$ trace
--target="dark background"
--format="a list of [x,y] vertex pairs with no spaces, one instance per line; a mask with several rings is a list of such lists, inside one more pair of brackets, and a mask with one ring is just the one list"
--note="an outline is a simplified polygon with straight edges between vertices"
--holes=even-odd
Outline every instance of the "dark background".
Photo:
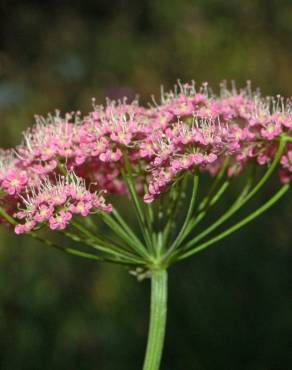
[[[147,101],[152,93],[158,94],[160,83],[170,88],[179,77],[184,80],[209,81],[215,88],[222,79],[235,79],[239,85],[251,78],[254,87],[261,86],[263,93],[291,96],[292,76],[292,2],[288,0],[246,0],[241,2],[228,0],[79,1],[2,1],[0,5],[0,143],[3,148],[19,143],[22,130],[32,124],[34,113],[44,114],[58,107],[63,111],[80,109],[84,112],[90,109],[92,96],[102,102],[105,96],[115,97],[140,95],[142,101]],[[148,324],[149,281],[138,283],[123,268],[101,265],[62,255],[28,239],[14,236],[2,229],[0,238],[0,370],[104,370],[136,370],[141,368]],[[249,226],[205,252],[174,267],[170,272],[170,289],[168,326],[162,370],[290,370],[292,361],[292,285],[291,262],[292,198],[290,193],[274,209]],[[252,204],[255,208],[266,195],[263,191]],[[266,188],[269,193],[277,184],[276,180]]]

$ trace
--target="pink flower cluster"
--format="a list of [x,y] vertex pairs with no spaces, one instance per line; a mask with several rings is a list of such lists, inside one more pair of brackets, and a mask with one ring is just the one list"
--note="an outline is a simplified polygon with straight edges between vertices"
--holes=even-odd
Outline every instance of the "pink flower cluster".
[[12,196],[22,191],[26,186],[28,182],[28,177],[26,172],[19,163],[19,162],[10,150],[0,150],[0,189],[5,193]]
[[49,174],[55,171],[58,165],[58,161],[64,159],[67,161],[74,161],[77,155],[80,146],[79,131],[79,126],[81,122],[79,112],[75,113],[66,114],[64,118],[60,116],[60,111],[56,111],[54,115],[49,114],[47,118],[36,116],[36,124],[25,132],[23,142],[20,146],[17,147],[17,155],[20,160],[23,167],[28,170],[41,176]]
[[[82,117],[81,112],[67,114],[63,117],[58,110],[46,118],[37,116],[35,125],[24,133],[23,142],[13,150],[0,151],[0,205],[4,205],[7,210],[14,207],[17,202],[21,208],[25,203],[26,194],[32,197],[32,191],[40,181],[59,187],[55,179],[62,175],[65,169],[72,171],[88,186],[96,182],[99,189],[112,193],[125,194],[127,187],[122,175],[125,170],[125,157],[129,160],[135,179],[138,191],[147,188],[144,197],[145,202],[151,202],[170,187],[169,186],[187,171],[207,171],[213,176],[220,170],[225,158],[228,158],[227,172],[229,176],[238,175],[251,161],[262,166],[270,163],[275,157],[281,138],[285,137],[287,144],[280,162],[280,176],[282,182],[292,181],[292,139],[292,107],[291,100],[284,101],[281,97],[272,98],[262,97],[259,92],[252,92],[249,84],[243,89],[238,91],[234,86],[229,90],[223,82],[219,96],[214,95],[206,84],[197,90],[194,83],[188,84],[179,83],[172,92],[162,92],[160,104],[154,102],[146,108],[139,105],[137,101],[129,103],[125,100],[116,102],[108,100],[104,106],[93,104],[93,111]],[[76,200],[70,195],[61,208],[48,206],[47,202],[42,212],[48,211],[47,220],[52,228],[67,225],[70,216],[78,211]],[[34,229],[40,222],[40,208],[25,219],[33,224]],[[24,230],[22,224],[17,232]]]
[[[227,170],[229,176],[238,175],[251,160],[259,165],[265,165],[272,161],[278,148],[281,136],[291,137],[292,121],[292,107],[290,99],[285,102],[282,97],[270,98],[261,98],[259,93],[252,93],[249,85],[238,93],[235,88],[228,92],[226,85],[222,84],[220,97],[213,96],[208,91],[208,87],[205,83],[199,93],[195,91],[195,85],[180,85],[179,91],[171,92],[163,95],[161,104],[156,107],[156,111],[164,117],[168,116],[168,124],[159,130],[153,130],[141,146],[140,152],[141,156],[149,160],[148,192],[144,197],[145,202],[151,202],[158,196],[185,170],[209,171],[213,176],[219,171],[226,157],[230,158]],[[292,153],[288,145],[281,161],[282,168],[280,172],[282,182],[290,181],[292,174],[292,168],[291,163]]]
[[62,230],[66,228],[73,215],[80,215],[86,217],[92,212],[97,211],[111,212],[111,205],[106,205],[105,200],[102,195],[95,192],[93,193],[87,190],[84,179],[78,178],[74,173],[70,173],[66,176],[59,176],[56,182],[52,183],[49,178],[45,178],[37,187],[31,188],[29,192],[22,199],[24,208],[19,211],[13,216],[20,220],[25,220],[14,228],[17,234],[27,233],[48,223],[51,230]]

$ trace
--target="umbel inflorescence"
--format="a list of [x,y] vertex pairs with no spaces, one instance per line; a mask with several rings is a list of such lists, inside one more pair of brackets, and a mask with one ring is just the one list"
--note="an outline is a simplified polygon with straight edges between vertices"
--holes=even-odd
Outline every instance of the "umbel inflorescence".
[[[105,105],[98,105],[93,101],[93,110],[84,116],[79,112],[62,115],[58,111],[45,117],[36,116],[36,124],[24,133],[22,143],[15,148],[0,151],[0,222],[14,229],[17,234],[25,234],[43,241],[47,245],[81,257],[127,265],[141,278],[155,275],[156,271],[165,270],[170,264],[203,250],[249,222],[272,206],[288,190],[292,175],[292,101],[281,97],[262,97],[259,91],[252,92],[249,82],[245,88],[238,90],[233,86],[229,89],[222,82],[219,95],[215,95],[205,82],[198,90],[194,84],[178,84],[171,92],[162,91],[160,103],[154,100],[145,108],[136,100],[132,102],[107,100]],[[248,216],[214,236],[209,237],[217,228],[221,227],[261,189],[276,169],[282,185],[272,198]],[[241,177],[243,186],[239,195],[223,214],[219,215],[213,223],[201,226],[215,210],[226,191],[237,177]],[[118,212],[119,200],[123,196],[135,211],[137,224],[129,225],[127,212]],[[158,369],[160,357],[152,356],[156,344],[150,340],[144,369]],[[47,232],[43,233],[45,227],[67,236],[70,246],[60,246]],[[210,186],[199,189],[200,177],[209,178]]]
[[[62,115],[57,111],[46,118],[37,116],[35,125],[24,133],[22,143],[14,149],[0,151],[0,178],[2,222],[9,222],[4,213],[13,218],[17,234],[34,232],[46,226],[53,230],[63,230],[69,227],[74,215],[86,217],[93,213],[112,213],[112,206],[104,200],[114,194],[126,196],[135,194],[134,203],[143,212],[137,202],[144,200],[149,217],[140,214],[139,218],[144,238],[145,254],[155,238],[149,231],[149,226],[156,235],[164,232],[157,229],[158,223],[149,203],[167,196],[174,205],[182,194],[185,176],[194,177],[207,173],[214,179],[225,178],[225,187],[234,178],[250,167],[270,167],[276,159],[278,164],[281,183],[289,183],[292,176],[292,104],[281,97],[261,97],[259,92],[252,92],[249,84],[238,92],[234,86],[229,90],[222,83],[219,97],[214,95],[205,83],[197,92],[194,84],[179,84],[174,90],[166,93],[162,92],[160,104],[153,103],[147,108],[140,106],[137,101],[132,102],[107,100],[106,105],[93,105],[93,111],[82,117],[80,112]],[[165,210],[160,203],[159,218],[171,216],[171,203]],[[129,231],[115,212],[113,219],[125,233]],[[209,201],[205,199],[205,206],[201,207],[200,214]]]

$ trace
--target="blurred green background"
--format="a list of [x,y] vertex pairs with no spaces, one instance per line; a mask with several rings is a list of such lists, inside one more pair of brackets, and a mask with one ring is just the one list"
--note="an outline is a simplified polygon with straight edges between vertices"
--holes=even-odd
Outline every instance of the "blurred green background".
[[[56,1],[2,1],[0,5],[0,143],[3,148],[19,143],[22,130],[32,124],[34,113],[44,114],[58,107],[63,111],[80,109],[84,112],[90,109],[92,96],[101,102],[106,95],[115,98],[125,95],[132,97],[139,93],[142,101],[147,101],[152,93],[158,94],[160,83],[170,88],[178,77],[184,80],[209,81],[215,88],[222,79],[235,79],[240,84],[251,78],[254,87],[261,86],[263,93],[291,95],[292,77],[292,0],[200,0]],[[177,265],[171,269],[168,326],[162,370],[290,370],[292,365],[292,233],[292,197],[290,193],[274,209],[246,228],[197,257]],[[145,345],[148,321],[149,281],[138,283],[123,268],[99,265],[60,254],[28,239],[13,236],[2,228],[0,232],[0,370],[7,370],[135,370],[140,369]],[[254,203],[254,208],[266,194],[262,193]],[[267,188],[268,193],[277,185],[276,181]]]

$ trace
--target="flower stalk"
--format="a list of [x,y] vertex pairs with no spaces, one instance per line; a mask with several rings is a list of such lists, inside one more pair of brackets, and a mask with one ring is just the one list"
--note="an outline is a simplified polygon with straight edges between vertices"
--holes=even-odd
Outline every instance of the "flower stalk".
[[151,298],[150,319],[147,345],[145,358],[143,368],[143,370],[159,370],[161,361],[164,343],[166,323],[167,313],[167,272],[165,269],[151,270]]

